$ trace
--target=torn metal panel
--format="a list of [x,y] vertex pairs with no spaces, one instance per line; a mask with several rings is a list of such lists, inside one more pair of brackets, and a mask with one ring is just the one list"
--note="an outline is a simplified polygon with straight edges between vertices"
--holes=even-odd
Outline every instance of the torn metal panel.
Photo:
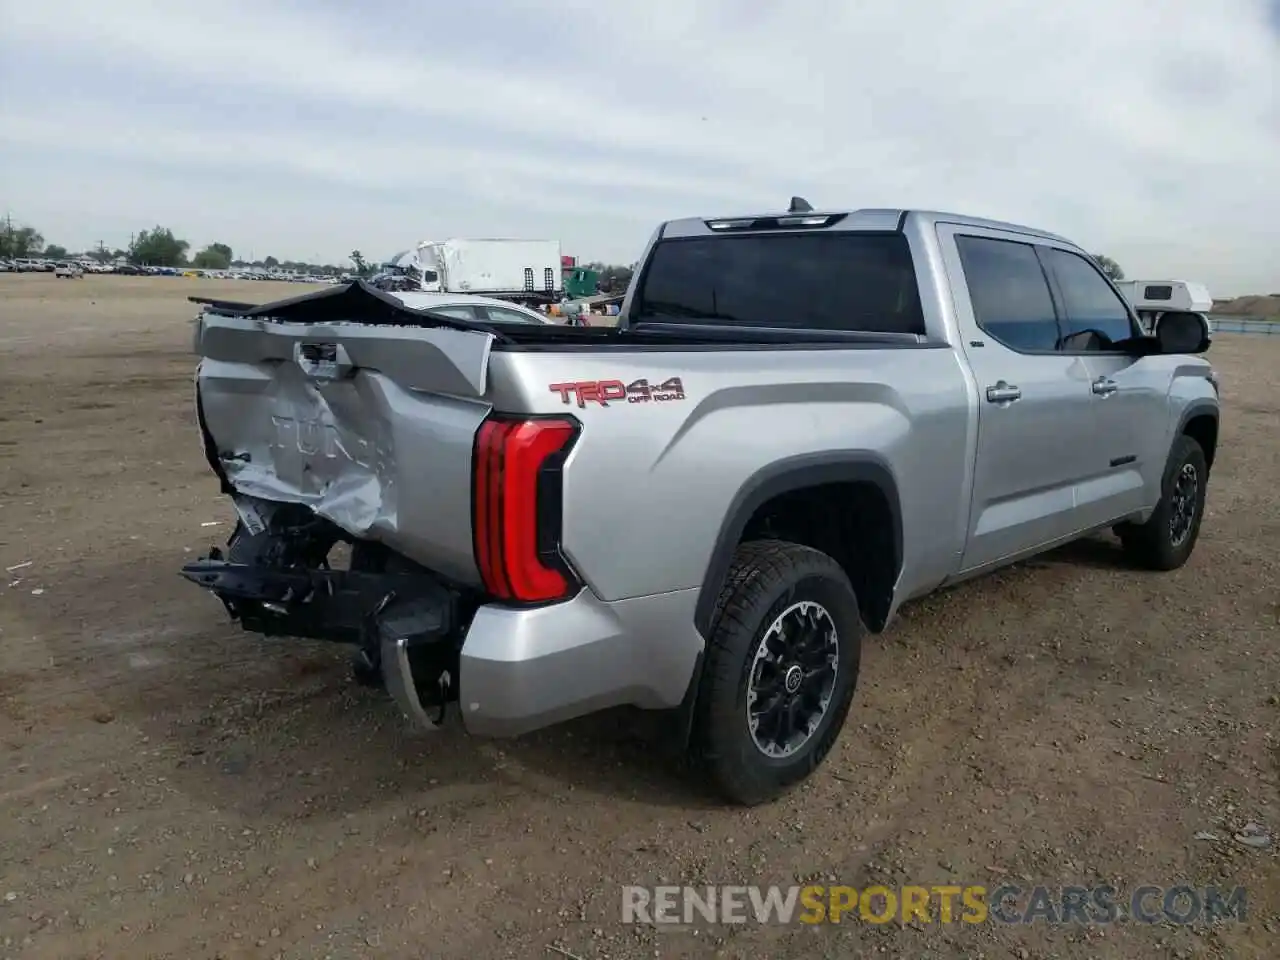
[[474,435],[490,406],[484,398],[492,335],[483,331],[424,326],[341,323],[298,323],[252,316],[205,313],[198,327],[198,408],[207,439],[206,449],[227,485],[237,493],[267,501],[305,504],[352,536],[377,541],[462,583],[476,582],[470,525],[471,460]]
[[493,335],[486,332],[433,327],[360,325],[352,323],[292,323],[263,318],[206,313],[198,327],[198,354],[207,359],[246,363],[283,362],[296,363],[310,359],[299,350],[305,346],[343,348],[351,370],[377,370],[408,389],[426,390],[462,397],[482,397],[486,390],[486,376]]

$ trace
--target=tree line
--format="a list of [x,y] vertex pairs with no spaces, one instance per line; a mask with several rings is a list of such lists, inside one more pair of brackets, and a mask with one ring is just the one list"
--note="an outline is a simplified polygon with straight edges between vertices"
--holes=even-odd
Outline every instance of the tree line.
[[[190,242],[178,237],[171,228],[158,225],[133,235],[128,248],[111,248],[103,245],[74,255],[104,263],[124,260],[136,266],[179,267],[214,270],[243,269],[280,269],[290,272],[330,276],[354,275],[365,277],[378,271],[378,264],[368,261],[358,248],[349,255],[350,265],[318,264],[269,256],[251,261],[236,258],[232,246],[219,242],[210,243],[192,255]],[[39,257],[56,260],[72,256],[64,246],[46,243],[41,231],[30,225],[15,225],[6,219],[0,232],[0,259],[21,259]],[[597,271],[602,291],[625,289],[634,266],[589,262],[581,265]]]
[[290,271],[339,276],[353,271],[348,266],[279,259],[273,256],[251,261],[236,258],[230,245],[214,241],[192,255],[190,242],[176,236],[172,229],[158,225],[135,234],[127,248],[114,248],[103,245],[73,255],[62,245],[46,242],[42,233],[31,225],[16,225],[7,219],[0,228],[0,259],[22,259],[40,257],[56,260],[72,257],[90,259],[103,263],[124,260],[136,266],[146,266],[219,270],[238,268],[279,268]]
[[[109,249],[104,246],[84,252],[81,256],[104,262],[125,259],[133,265],[223,270],[234,268],[280,268],[288,271],[334,276],[352,273],[365,277],[377,269],[357,248],[348,256],[354,269],[338,265],[314,264],[301,261],[280,260],[273,256],[250,262],[236,259],[231,246],[219,242],[211,243],[189,258],[190,242],[177,238],[171,228],[157,226],[134,235],[128,249]],[[7,220],[0,234],[0,258],[16,259],[43,256],[50,259],[65,259],[69,254],[65,247],[55,244],[46,245],[43,235],[34,227],[26,225],[15,226]],[[581,265],[598,273],[601,291],[625,289],[636,265],[621,265],[592,261]],[[1100,253],[1093,258],[1106,275],[1118,283],[1125,278],[1125,272],[1115,260]]]

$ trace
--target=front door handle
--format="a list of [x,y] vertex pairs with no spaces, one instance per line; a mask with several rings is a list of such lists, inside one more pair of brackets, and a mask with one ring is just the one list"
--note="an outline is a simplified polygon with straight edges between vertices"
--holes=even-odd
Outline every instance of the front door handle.
[[1115,393],[1118,389],[1116,382],[1106,377],[1099,377],[1091,383],[1091,389],[1094,394],[1105,398]]
[[988,402],[1000,404],[1013,402],[1021,398],[1020,388],[1000,380],[994,385],[986,388],[986,397]]

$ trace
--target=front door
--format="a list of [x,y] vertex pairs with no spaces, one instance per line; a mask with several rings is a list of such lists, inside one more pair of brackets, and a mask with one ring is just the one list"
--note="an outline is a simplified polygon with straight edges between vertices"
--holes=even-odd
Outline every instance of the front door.
[[946,224],[939,226],[940,240],[952,287],[963,347],[976,380],[979,408],[975,471],[967,541],[961,572],[1006,561],[1068,536],[1079,528],[1075,504],[1076,486],[1089,477],[1096,424],[1089,370],[1084,358],[1062,354],[1055,304],[1034,241],[1016,234]]
[[1077,505],[1082,526],[1099,526],[1154,505],[1159,497],[1161,479],[1168,451],[1169,414],[1167,395],[1170,379],[1168,359],[1158,356],[1141,359],[1111,347],[1139,331],[1130,308],[1092,261],[1067,249],[1045,248],[1041,252],[1059,300],[1064,347],[1083,359],[1090,372],[1090,389],[1096,425],[1094,477],[1077,490]]

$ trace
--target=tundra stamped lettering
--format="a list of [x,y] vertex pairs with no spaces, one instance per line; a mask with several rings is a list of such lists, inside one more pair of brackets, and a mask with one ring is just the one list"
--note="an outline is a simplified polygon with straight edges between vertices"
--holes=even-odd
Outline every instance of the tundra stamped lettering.
[[274,414],[270,418],[274,428],[273,447],[283,451],[295,450],[303,456],[331,460],[343,457],[360,466],[370,466],[370,442],[363,438],[349,438],[353,449],[349,449],[343,442],[335,425],[318,418],[295,418]]

